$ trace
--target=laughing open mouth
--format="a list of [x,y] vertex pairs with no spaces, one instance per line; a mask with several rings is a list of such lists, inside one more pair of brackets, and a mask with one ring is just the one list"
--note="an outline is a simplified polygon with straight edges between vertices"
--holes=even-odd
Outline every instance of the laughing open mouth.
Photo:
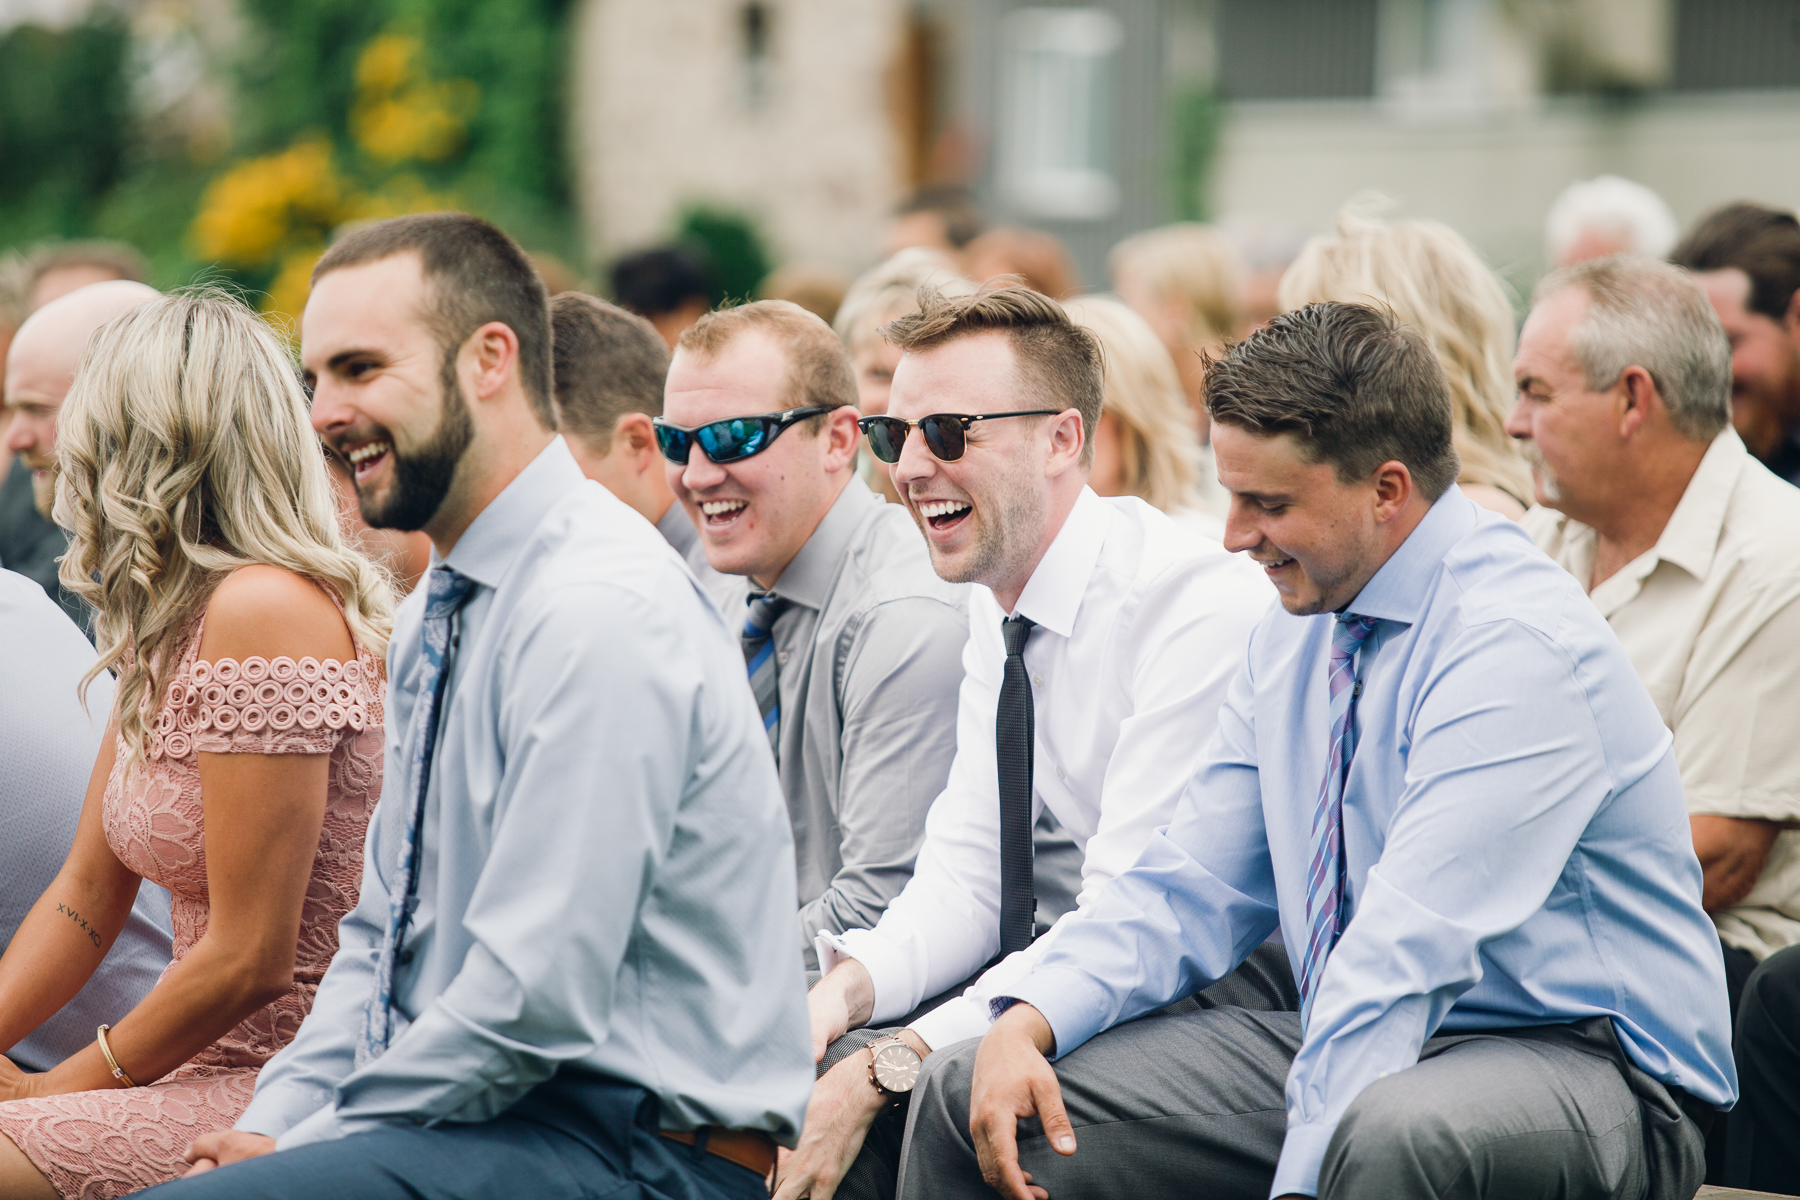
[[391,444],[385,441],[371,441],[344,453],[344,457],[351,467],[355,481],[360,483],[373,474],[391,453]]
[[955,526],[972,511],[971,505],[960,501],[946,500],[925,502],[917,505],[920,516],[935,530],[946,530]]
[[722,528],[735,522],[747,508],[748,502],[740,499],[704,500],[700,505],[704,524],[710,528]]

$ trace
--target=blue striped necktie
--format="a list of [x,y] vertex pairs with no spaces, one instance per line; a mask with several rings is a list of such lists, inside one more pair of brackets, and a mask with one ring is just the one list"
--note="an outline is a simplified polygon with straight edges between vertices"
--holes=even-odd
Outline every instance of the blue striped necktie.
[[747,598],[747,614],[741,637],[741,642],[751,686],[756,698],[771,748],[779,755],[778,743],[780,714],[776,654],[772,636],[774,624],[791,602],[770,592],[751,592]]
[[404,800],[410,807],[397,873],[389,890],[389,915],[377,966],[375,986],[367,1003],[354,1062],[358,1068],[385,1053],[392,1035],[392,1007],[396,961],[410,918],[416,909],[421,830],[441,708],[450,674],[444,669],[451,642],[451,622],[478,584],[442,564],[429,571],[418,693],[424,702],[417,706],[407,732],[414,787]]
[[1310,844],[1313,850],[1307,882],[1307,910],[1309,934],[1302,961],[1301,988],[1303,1029],[1309,1020],[1311,1005],[1325,961],[1342,931],[1343,880],[1342,811],[1344,787],[1353,750],[1352,717],[1360,686],[1355,670],[1355,655],[1378,623],[1377,619],[1348,615],[1335,618],[1328,672],[1330,704],[1330,743],[1326,769],[1312,823]]

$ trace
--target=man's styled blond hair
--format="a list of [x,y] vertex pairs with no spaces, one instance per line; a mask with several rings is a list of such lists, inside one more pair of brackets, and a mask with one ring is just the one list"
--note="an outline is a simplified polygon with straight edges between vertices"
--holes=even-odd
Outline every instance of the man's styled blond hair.
[[[784,408],[855,406],[858,398],[854,372],[848,353],[822,318],[786,300],[764,300],[708,312],[680,336],[676,350],[708,359],[718,356],[733,340],[749,332],[765,332],[785,351],[789,365],[788,385],[782,401]],[[815,433],[824,424],[822,415],[801,422]]]
[[1075,324],[1061,303],[1006,277],[1000,277],[968,295],[949,295],[930,289],[920,292],[917,312],[902,316],[883,328],[883,336],[906,352],[923,352],[961,337],[992,331],[1005,332],[1013,351],[1019,379],[1038,407],[1057,409],[1075,408],[1081,415],[1084,437],[1080,462],[1085,467],[1092,464],[1094,430],[1100,416],[1104,392],[1101,347],[1095,335]]
[[1335,234],[1312,238],[1280,281],[1277,301],[1288,313],[1321,300],[1386,307],[1403,323],[1421,332],[1444,368],[1455,415],[1454,441],[1463,467],[1457,482],[1494,486],[1529,506],[1534,491],[1529,470],[1503,426],[1514,400],[1511,366],[1516,336],[1514,311],[1506,286],[1459,233],[1437,222],[1421,220],[1380,221],[1350,207],[1339,213]]
[[250,563],[276,566],[321,582],[339,601],[354,639],[378,657],[385,653],[394,605],[389,581],[372,562],[345,544],[320,442],[310,426],[309,405],[287,352],[268,325],[235,299],[204,293],[170,295],[146,303],[104,325],[89,341],[59,419],[56,521],[74,535],[59,572],[62,583],[94,607],[97,660],[82,685],[109,668],[117,671],[116,711],[121,735],[134,760],[145,755],[147,724],[155,715],[178,636],[227,574]]
[[1095,334],[1103,348],[1105,376],[1102,416],[1112,414],[1119,419],[1122,490],[1167,513],[1197,506],[1200,451],[1192,410],[1182,390],[1172,357],[1146,321],[1122,302],[1110,297],[1086,296],[1063,302],[1073,322]]

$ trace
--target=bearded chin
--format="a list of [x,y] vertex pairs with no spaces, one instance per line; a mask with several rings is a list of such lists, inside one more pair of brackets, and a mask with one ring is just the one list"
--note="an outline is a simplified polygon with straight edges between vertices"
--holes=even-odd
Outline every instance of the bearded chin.
[[446,390],[439,423],[428,443],[402,456],[390,433],[393,480],[386,497],[378,502],[358,489],[358,498],[363,520],[372,527],[410,532],[424,529],[437,514],[452,489],[457,468],[474,436],[468,402],[458,387]]

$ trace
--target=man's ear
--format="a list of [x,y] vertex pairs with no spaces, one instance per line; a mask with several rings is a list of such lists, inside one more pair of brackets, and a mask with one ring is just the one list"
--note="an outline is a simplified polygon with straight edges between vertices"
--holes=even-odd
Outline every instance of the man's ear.
[[516,374],[520,344],[514,330],[503,322],[490,321],[477,328],[464,343],[461,356],[474,366],[474,396],[478,401],[490,399],[499,393],[508,379]]
[[822,416],[826,423],[820,434],[827,442],[825,449],[825,468],[828,473],[837,473],[853,463],[860,443],[859,412],[855,405],[845,404]]
[[1635,365],[1626,368],[1620,377],[1617,387],[1616,409],[1619,435],[1627,439],[1644,428],[1651,417],[1653,409],[1662,405],[1654,381],[1645,369]]
[[1375,492],[1375,517],[1378,523],[1384,524],[1392,520],[1402,512],[1414,493],[1415,485],[1405,464],[1397,460],[1389,460],[1376,469],[1374,478]]
[[634,473],[641,474],[645,470],[656,465],[651,459],[660,457],[650,416],[640,412],[629,412],[620,416],[615,423],[613,438],[615,450],[622,452],[631,462]]
[[1046,475],[1053,478],[1071,467],[1080,465],[1085,441],[1084,422],[1078,409],[1069,408],[1048,419],[1050,444],[1050,455],[1046,465]]
[[1796,350],[1800,352],[1800,288],[1790,298],[1784,319],[1782,323],[1785,331],[1796,346]]

